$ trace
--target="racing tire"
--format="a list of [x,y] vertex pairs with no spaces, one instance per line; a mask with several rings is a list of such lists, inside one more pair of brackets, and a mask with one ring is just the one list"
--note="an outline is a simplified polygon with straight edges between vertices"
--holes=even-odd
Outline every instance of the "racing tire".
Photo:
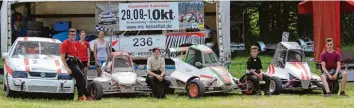
[[6,91],[6,86],[4,81],[2,84],[2,90],[5,91]]
[[199,98],[203,96],[204,96],[205,92],[205,88],[202,82],[197,79],[196,79],[189,81],[186,88],[187,94],[190,98]]
[[247,95],[252,95],[256,94],[256,89],[255,91],[256,85],[254,84],[249,80],[248,81],[245,74],[244,76],[242,76],[240,80],[242,84],[247,83],[245,85],[241,85],[244,87],[240,87],[242,92],[242,94]]
[[96,100],[101,100],[103,95],[103,87],[101,83],[94,81],[90,84],[89,91],[89,92],[92,98]]
[[60,94],[61,99],[68,100],[73,100],[74,98],[74,93],[66,93],[61,95]]
[[331,80],[333,81],[328,81],[329,89],[332,95],[333,94],[337,94],[339,91],[339,81],[337,80]]
[[[17,97],[17,94],[19,94],[15,91],[13,91],[9,88],[11,87],[6,87],[5,94],[6,97]],[[7,80],[7,85],[9,85],[8,82]]]
[[279,95],[282,90],[282,82],[280,78],[273,76],[271,77],[270,86],[269,84],[270,88],[269,93],[270,91],[270,93],[275,95]]

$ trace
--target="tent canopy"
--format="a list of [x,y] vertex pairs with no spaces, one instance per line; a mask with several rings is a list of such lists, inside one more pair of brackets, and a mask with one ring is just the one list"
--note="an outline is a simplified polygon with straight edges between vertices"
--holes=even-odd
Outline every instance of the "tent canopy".
[[[311,1],[305,0],[307,1],[304,1],[298,4],[298,14],[312,14],[314,11],[313,6],[313,2],[315,1]],[[344,1],[339,1],[340,3],[341,10],[342,14],[344,12],[354,12],[354,2],[350,0],[346,0]],[[325,2],[327,1],[323,1],[321,2]]]
[[340,27],[341,29],[340,22],[341,18],[340,17],[342,13],[349,12],[354,12],[354,5],[353,1],[346,0],[344,1],[304,1],[298,4],[298,14],[313,14],[313,23],[314,48],[314,57],[316,62],[319,62],[321,52],[324,51],[325,45],[325,39],[328,38],[332,38],[334,42],[336,51],[340,51],[341,45],[341,38],[340,34],[341,32]]

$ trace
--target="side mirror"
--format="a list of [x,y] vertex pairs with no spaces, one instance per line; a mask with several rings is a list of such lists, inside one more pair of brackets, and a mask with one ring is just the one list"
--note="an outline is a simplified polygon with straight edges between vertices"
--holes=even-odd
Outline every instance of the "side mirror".
[[200,62],[195,62],[195,66],[197,67],[201,67],[202,65],[202,63]]
[[8,53],[7,52],[5,53],[6,52],[2,53],[2,58],[7,59],[8,57]]

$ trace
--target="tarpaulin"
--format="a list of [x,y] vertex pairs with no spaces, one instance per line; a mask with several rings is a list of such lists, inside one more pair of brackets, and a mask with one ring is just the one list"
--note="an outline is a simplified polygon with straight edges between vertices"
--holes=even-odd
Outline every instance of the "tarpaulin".
[[340,14],[343,12],[353,12],[353,1],[347,1],[304,1],[298,4],[298,14],[313,14],[314,36],[314,55],[315,61],[319,62],[320,58],[320,53],[324,50],[325,46],[325,39],[328,38],[332,38],[334,42],[335,46],[334,46],[337,51],[341,48],[341,44],[340,39],[341,41],[340,30],[341,26],[340,25]]

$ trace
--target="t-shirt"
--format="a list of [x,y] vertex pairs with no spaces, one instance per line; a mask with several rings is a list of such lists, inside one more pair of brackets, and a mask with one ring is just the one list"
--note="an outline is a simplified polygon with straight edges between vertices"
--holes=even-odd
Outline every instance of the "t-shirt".
[[61,44],[60,49],[60,53],[63,54],[68,54],[70,56],[78,57],[78,53],[75,42],[72,42],[68,40],[66,40]]
[[[261,62],[260,58],[258,57],[252,58],[254,57],[249,57],[247,63],[247,68],[248,70],[253,69],[258,70],[263,68]],[[258,72],[260,71],[255,71]]]
[[154,56],[152,56],[148,58],[147,63],[147,71],[156,71],[161,69],[165,69],[165,62],[164,58],[159,57],[157,60]]
[[331,53],[327,52],[329,51],[324,51],[323,53],[322,51],[320,58],[321,56],[320,60],[321,62],[325,62],[325,65],[326,69],[336,69],[337,67],[337,62],[340,62],[342,60],[341,57],[340,53],[336,51],[334,51]]
[[87,49],[91,47],[90,46],[88,42],[86,41],[83,42],[85,43],[81,43],[79,40],[77,43],[76,41],[76,46],[78,50],[78,53],[80,61],[88,61],[88,57],[89,59],[88,54],[88,53]]

